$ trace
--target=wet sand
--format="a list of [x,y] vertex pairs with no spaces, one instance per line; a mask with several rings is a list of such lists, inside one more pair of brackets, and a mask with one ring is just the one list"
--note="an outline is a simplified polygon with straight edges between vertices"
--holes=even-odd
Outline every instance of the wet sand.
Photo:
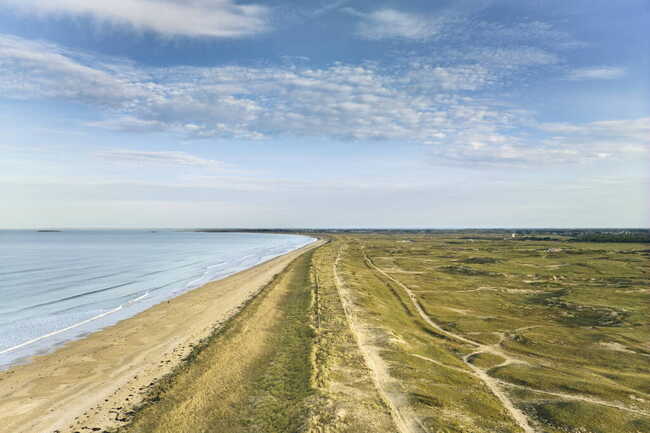
[[33,433],[101,431],[124,423],[133,407],[139,402],[149,386],[173,369],[191,350],[193,346],[239,310],[246,300],[255,295],[294,259],[307,250],[320,245],[320,241],[300,249],[181,295],[103,330],[67,344],[52,353],[32,358],[29,363],[0,372],[0,429],[5,433]]

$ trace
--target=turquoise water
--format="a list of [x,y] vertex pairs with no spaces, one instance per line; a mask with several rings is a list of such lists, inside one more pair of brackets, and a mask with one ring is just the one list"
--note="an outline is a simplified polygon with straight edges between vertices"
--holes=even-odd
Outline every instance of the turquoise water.
[[99,230],[93,231],[72,230],[59,232],[0,231],[0,367],[5,367],[29,356],[48,351],[61,344],[130,317],[156,304],[211,281],[219,279],[310,243],[315,239],[302,236],[289,235],[238,233],[210,233],[134,230]]

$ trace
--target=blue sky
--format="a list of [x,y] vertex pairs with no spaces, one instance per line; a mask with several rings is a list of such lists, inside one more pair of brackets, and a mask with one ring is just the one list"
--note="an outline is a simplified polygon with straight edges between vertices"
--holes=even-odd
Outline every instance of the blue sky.
[[448,1],[348,1],[122,0],[0,0],[0,193],[3,198],[1,227],[553,227],[648,227],[650,220],[650,34],[650,4],[647,0],[531,1],[498,0]]

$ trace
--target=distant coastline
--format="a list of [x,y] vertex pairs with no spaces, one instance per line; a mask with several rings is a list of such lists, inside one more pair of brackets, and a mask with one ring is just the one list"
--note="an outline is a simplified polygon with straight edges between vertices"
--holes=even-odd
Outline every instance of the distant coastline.
[[[155,382],[169,373],[189,355],[194,346],[210,335],[213,331],[239,312],[244,305],[279,274],[297,257],[321,244],[311,242],[301,247],[276,256],[218,280],[209,282],[200,287],[153,306],[120,322],[63,345],[56,350],[0,372],[0,395],[11,396],[0,401],[0,417],[3,421],[3,431],[10,433],[27,433],[35,431],[81,431],[81,422],[91,426],[100,425],[113,428],[123,419],[115,416],[114,407],[123,414],[132,410],[146,395],[145,391]],[[34,398],[34,404],[26,408],[23,398],[16,398],[17,392]],[[68,364],[76,367],[62,370],[61,366]],[[97,401],[104,402],[95,407]]]

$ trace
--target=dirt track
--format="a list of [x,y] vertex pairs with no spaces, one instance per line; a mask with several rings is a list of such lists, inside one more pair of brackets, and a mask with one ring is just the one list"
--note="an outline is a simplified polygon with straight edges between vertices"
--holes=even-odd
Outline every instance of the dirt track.
[[[390,275],[385,271],[374,264],[364,251],[364,258],[369,266],[404,290],[421,318],[430,326],[442,334],[461,342],[474,346],[477,349],[461,358],[469,370],[461,370],[465,373],[472,374],[482,380],[494,395],[500,400],[504,407],[520,427],[527,433],[536,433],[536,429],[531,424],[527,416],[515,406],[504,390],[507,387],[523,389],[532,392],[555,396],[562,399],[578,401],[609,407],[645,416],[650,416],[648,412],[630,408],[620,404],[605,401],[585,396],[551,392],[536,389],[531,387],[518,385],[491,377],[488,373],[488,369],[483,369],[469,362],[473,356],[483,353],[489,353],[505,359],[499,366],[514,364],[528,364],[523,360],[519,359],[504,351],[501,345],[505,337],[504,333],[499,333],[500,340],[495,344],[483,344],[446,330],[432,320],[425,312],[421,306],[414,291],[397,279]],[[422,356],[413,355],[444,367],[459,370],[459,369]],[[515,329],[514,331],[529,329],[536,326]],[[480,290],[485,288],[475,289]]]
[[398,384],[390,375],[386,364],[379,354],[379,349],[372,344],[373,337],[364,326],[359,319],[352,299],[352,295],[341,278],[338,272],[341,251],[340,249],[333,265],[335,281],[349,326],[353,333],[368,368],[370,369],[375,386],[385,404],[389,407],[393,421],[400,433],[419,433],[427,431],[420,424],[413,410],[408,404],[406,397],[396,389]]

